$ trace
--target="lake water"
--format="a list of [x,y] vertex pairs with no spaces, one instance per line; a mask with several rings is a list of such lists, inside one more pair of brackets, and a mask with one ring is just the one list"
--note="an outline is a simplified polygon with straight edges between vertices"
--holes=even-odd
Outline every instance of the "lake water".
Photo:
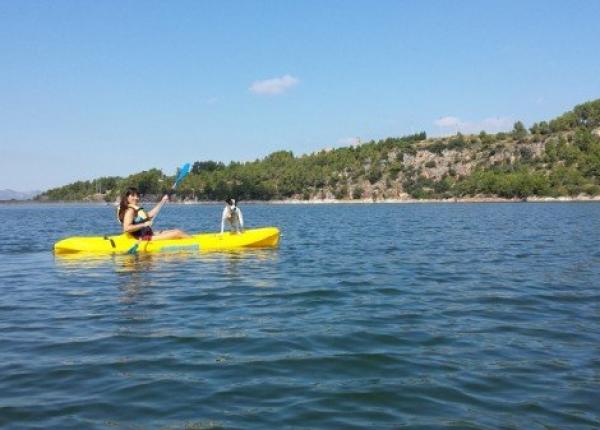
[[[419,429],[600,429],[600,203],[513,204],[246,205],[242,206],[248,227],[276,225],[283,231],[279,249],[225,253],[119,256],[67,260],[51,254],[53,242],[70,235],[100,235],[118,231],[112,206],[0,205],[0,428],[120,429],[289,428],[300,429],[404,428]],[[165,206],[155,228],[181,227],[189,231],[216,231],[220,226],[221,206],[172,206]]]

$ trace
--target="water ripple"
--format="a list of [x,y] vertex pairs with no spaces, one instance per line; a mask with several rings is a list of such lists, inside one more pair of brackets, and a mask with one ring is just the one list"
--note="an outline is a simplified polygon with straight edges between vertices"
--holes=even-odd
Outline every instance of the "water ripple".
[[[278,225],[284,234],[280,249],[208,254],[117,256],[78,260],[51,256],[51,245],[62,236],[114,232],[112,208],[101,206],[0,206],[0,289],[0,428],[206,429],[213,428],[314,428],[509,429],[600,429],[597,401],[600,396],[600,303],[599,204],[564,204],[466,205],[358,205],[288,206],[246,205],[245,216],[254,225]],[[220,206],[168,207],[161,228],[183,226],[189,230],[211,231],[218,227]],[[37,240],[22,241],[26,226]]]

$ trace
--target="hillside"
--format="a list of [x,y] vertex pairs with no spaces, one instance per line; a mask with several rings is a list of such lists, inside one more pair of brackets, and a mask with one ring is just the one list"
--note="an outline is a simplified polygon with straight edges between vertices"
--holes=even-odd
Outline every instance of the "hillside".
[[[328,199],[348,200],[357,199],[439,199],[484,196],[508,198],[525,198],[531,196],[576,196],[582,194],[593,196],[600,194],[600,99],[579,105],[555,119],[534,124],[528,129],[518,120],[510,133],[462,135],[440,138],[427,138],[425,133],[364,143],[360,145],[320,151],[309,155],[296,156],[290,151],[278,151],[260,160],[243,163],[233,162],[228,165],[212,161],[199,161],[194,164],[192,172],[179,188],[178,195],[181,199],[221,200],[230,195],[242,200],[298,199],[303,200]],[[44,201],[93,200],[114,201],[122,190],[129,186],[135,186],[147,195],[158,195],[169,189],[173,180],[157,168],[124,177],[108,177],[78,182],[47,191],[36,199]]]

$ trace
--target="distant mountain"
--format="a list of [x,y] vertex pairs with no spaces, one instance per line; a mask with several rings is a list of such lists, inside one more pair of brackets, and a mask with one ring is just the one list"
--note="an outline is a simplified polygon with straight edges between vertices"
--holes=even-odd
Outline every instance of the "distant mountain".
[[0,200],[29,200],[36,196],[36,195],[41,194],[41,191],[28,191],[22,192],[9,189],[0,190]]

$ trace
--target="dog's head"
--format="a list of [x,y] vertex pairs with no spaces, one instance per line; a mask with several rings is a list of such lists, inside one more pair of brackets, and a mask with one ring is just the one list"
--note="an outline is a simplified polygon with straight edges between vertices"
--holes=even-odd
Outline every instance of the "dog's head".
[[226,203],[230,208],[232,212],[235,212],[237,209],[236,203],[235,199],[229,198],[225,200]]

